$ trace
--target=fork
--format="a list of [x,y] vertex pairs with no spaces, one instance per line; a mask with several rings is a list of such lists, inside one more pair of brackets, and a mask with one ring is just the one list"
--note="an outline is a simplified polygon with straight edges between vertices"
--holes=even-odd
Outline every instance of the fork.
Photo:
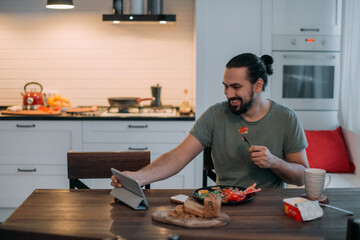
[[239,129],[239,133],[241,134],[243,140],[248,143],[249,147],[251,147],[251,145],[246,136],[247,132],[248,134],[248,129],[247,127],[243,127]]
[[251,145],[247,138],[245,134],[240,134],[242,135],[242,139],[246,142],[248,143],[249,147],[251,147]]

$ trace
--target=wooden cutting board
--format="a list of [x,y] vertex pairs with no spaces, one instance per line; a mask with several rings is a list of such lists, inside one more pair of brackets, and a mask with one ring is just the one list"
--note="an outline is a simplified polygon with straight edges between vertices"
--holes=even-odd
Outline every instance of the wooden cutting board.
[[36,116],[45,116],[60,115],[61,113],[61,111],[55,111],[51,113],[43,111],[33,110],[23,110],[14,112],[9,110],[4,110],[0,112],[2,113],[0,114],[7,115],[19,115]]
[[183,219],[175,218],[171,216],[169,216],[169,212],[173,209],[165,209],[167,210],[162,210],[154,212],[152,215],[152,219],[159,222],[169,224],[185,227],[190,228],[207,228],[218,227],[226,225],[229,223],[230,219],[228,215],[224,213],[220,213],[220,216],[216,218],[197,218]]

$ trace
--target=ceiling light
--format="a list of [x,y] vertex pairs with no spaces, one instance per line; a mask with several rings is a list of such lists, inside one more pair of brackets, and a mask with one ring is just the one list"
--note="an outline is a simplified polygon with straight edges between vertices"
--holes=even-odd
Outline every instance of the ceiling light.
[[47,3],[46,8],[55,9],[70,9],[74,8],[73,1],[71,0],[47,0]]

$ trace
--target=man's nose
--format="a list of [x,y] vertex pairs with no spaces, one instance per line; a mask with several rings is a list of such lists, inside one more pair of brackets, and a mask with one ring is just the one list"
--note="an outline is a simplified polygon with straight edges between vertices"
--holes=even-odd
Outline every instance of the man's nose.
[[229,99],[235,97],[235,95],[234,91],[230,88],[229,88],[225,90],[225,94],[228,100]]

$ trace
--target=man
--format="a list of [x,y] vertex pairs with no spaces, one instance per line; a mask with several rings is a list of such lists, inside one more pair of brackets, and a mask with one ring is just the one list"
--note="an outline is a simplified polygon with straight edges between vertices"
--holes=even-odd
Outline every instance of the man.
[[[140,185],[144,185],[167,178],[179,172],[206,147],[211,147],[218,185],[235,185],[247,187],[254,183],[263,188],[283,187],[284,182],[300,186],[304,184],[304,176],[305,170],[308,166],[305,150],[307,146],[306,138],[302,127],[294,111],[262,96],[264,90],[268,80],[268,75],[272,75],[272,66],[273,60],[271,56],[265,55],[260,58],[253,54],[245,53],[232,58],[226,66],[223,79],[224,92],[228,101],[216,104],[205,111],[197,121],[187,137],[174,149],[162,155],[148,166],[136,172],[124,172],[129,176],[138,180]],[[252,147],[243,141],[238,131],[242,127],[248,127],[247,137]],[[121,185],[113,175],[111,185],[121,187]]]

